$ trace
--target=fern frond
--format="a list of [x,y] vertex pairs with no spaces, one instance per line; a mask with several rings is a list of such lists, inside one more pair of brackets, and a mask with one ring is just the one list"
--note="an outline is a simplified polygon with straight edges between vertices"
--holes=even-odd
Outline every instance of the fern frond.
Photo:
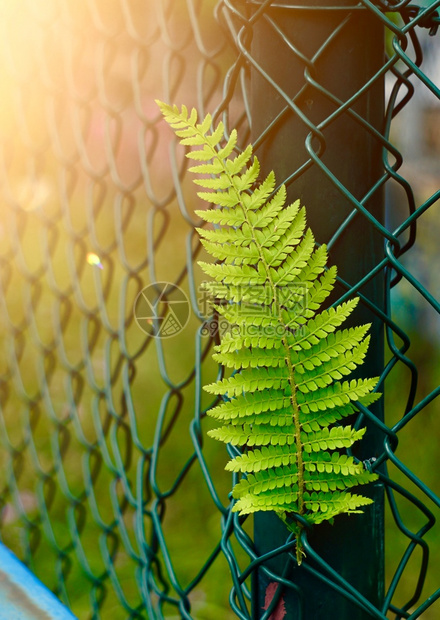
[[299,373],[303,367],[306,371],[311,371],[315,367],[319,366],[333,358],[337,357],[341,354],[352,349],[360,343],[371,325],[367,324],[361,326],[337,331],[328,335],[325,349],[320,342],[315,346],[313,346],[309,349],[297,352],[297,358],[298,362],[295,366]]
[[304,476],[306,489],[312,491],[328,491],[344,490],[356,486],[369,483],[373,480],[369,472],[364,470],[357,471],[353,474],[341,474],[331,473],[331,474],[316,472],[312,474],[306,471]]
[[312,311],[316,311],[332,292],[336,278],[336,268],[334,266],[324,272],[321,277],[316,280],[307,290],[307,306]]
[[[284,207],[286,200],[287,194],[285,186],[283,185],[270,200],[257,211],[250,211],[246,214],[253,229],[263,229],[271,223],[273,219]],[[299,206],[299,200],[296,204]]]
[[243,475],[233,490],[234,510],[243,515],[259,511],[275,511],[297,535],[297,561],[301,563],[300,526],[290,524],[289,514],[297,513],[313,524],[331,519],[340,514],[360,512],[371,500],[346,490],[375,481],[377,477],[344,452],[363,437],[365,428],[357,430],[342,422],[357,411],[356,402],[368,407],[381,395],[374,393],[377,378],[350,379],[350,373],[364,363],[369,343],[368,325],[340,328],[358,305],[358,297],[324,310],[322,305],[334,289],[337,268],[327,266],[328,255],[326,245],[317,246],[312,232],[306,225],[306,211],[298,202],[286,206],[287,190],[283,185],[276,191],[275,173],[271,172],[258,184],[260,165],[250,146],[237,154],[237,134],[234,129],[226,139],[222,122],[212,129],[212,119],[209,115],[199,122],[197,111],[159,103],[163,115],[188,150],[186,156],[196,164],[189,169],[198,175],[199,197],[216,207],[196,212],[203,221],[221,228],[212,230],[198,228],[202,244],[217,263],[200,262],[200,267],[212,280],[204,286],[213,297],[213,307],[232,327],[215,348],[214,359],[236,373],[205,387],[208,392],[226,399],[207,413],[222,425],[208,433],[211,437],[243,448],[242,452],[227,464],[226,469]]
[[228,395],[230,398],[244,393],[248,394],[257,391],[262,391],[268,388],[279,389],[286,389],[288,386],[289,372],[286,366],[275,368],[263,368],[244,370],[240,373],[236,374],[231,377],[203,387],[208,393]]
[[[269,327],[271,332],[279,330],[280,334],[284,333],[288,327],[293,329],[298,325],[295,321],[295,318],[285,318],[285,323],[281,323],[278,316],[274,316],[273,308],[262,305],[256,307],[252,304],[243,304],[239,307],[231,306],[222,307],[215,305],[216,310],[233,325],[246,329],[254,326],[253,332],[255,335],[260,334],[263,336],[269,332]],[[249,312],[244,312],[242,308],[246,308]]]
[[[297,351],[310,349],[314,345],[320,344],[320,341],[325,339],[341,325],[346,320],[358,303],[358,298],[348,301],[334,308],[332,307],[323,311],[314,318],[310,319],[305,327],[304,334],[300,333],[298,338],[293,337],[289,339],[289,344],[293,349]],[[321,349],[324,348],[321,343]]]
[[231,160],[231,158],[222,163],[225,167],[229,175],[234,176],[240,173],[244,166],[246,166],[251,159],[252,153],[252,145],[248,145],[244,151]]
[[348,402],[358,400],[372,391],[378,382],[378,378],[372,378],[368,379],[362,379],[340,382],[336,382],[332,385],[315,391],[306,393],[298,391],[296,395],[298,403],[304,413],[323,411],[347,404]]
[[356,461],[353,457],[346,454],[341,454],[337,452],[333,452],[331,453],[323,451],[318,453],[311,453],[304,456],[305,470],[311,472],[317,472],[323,474],[328,474],[355,475],[366,472],[361,463]]
[[[329,426],[342,419],[349,416],[358,411],[354,403],[350,403],[345,405],[323,411],[319,409],[305,413],[301,411],[300,414],[300,425],[309,424],[313,429],[317,423],[321,427]],[[369,406],[378,399],[381,395],[377,393],[372,393],[358,399],[359,402],[365,406]]]
[[214,161],[213,162],[201,164],[196,165],[189,168],[189,172],[197,173],[202,174],[218,174],[223,171],[223,167],[221,163],[222,162]]
[[244,369],[249,367],[256,368],[261,366],[266,367],[277,367],[285,365],[285,352],[281,349],[259,349],[256,347],[252,349],[243,349],[235,351],[229,353],[225,352],[223,354],[215,353],[212,356],[215,361],[222,363],[225,367],[237,369]]
[[300,365],[296,366],[295,371],[301,374],[305,377],[303,381],[297,375],[297,385],[299,390],[304,392],[313,391],[319,388],[323,388],[330,384],[335,380],[342,379],[344,375],[348,375],[360,365],[364,362],[370,339],[369,336],[363,340],[360,345],[337,356],[332,358],[327,362],[323,362],[321,366],[312,370],[306,371],[304,365]]
[[249,514],[260,511],[275,511],[279,513],[293,512],[298,500],[299,493],[290,490],[280,489],[272,489],[267,492],[257,496],[249,494],[239,499],[235,504],[233,508],[233,512],[238,512],[242,515]]
[[198,185],[204,188],[218,190],[222,190],[230,188],[230,178],[225,174],[223,173],[218,176],[213,178],[209,178],[195,179],[194,182]]
[[[252,245],[256,247],[253,240],[252,230],[247,226],[242,226],[241,228],[236,230],[232,229],[225,229],[225,228],[214,230],[208,230],[200,228],[196,229],[202,239],[206,239],[210,242],[221,245],[234,243],[236,245],[248,247],[248,246]],[[255,258],[259,258],[257,254]]]
[[249,334],[245,331],[239,334],[235,333],[226,333],[221,343],[215,347],[215,351],[221,354],[230,352],[244,348],[249,348],[274,349],[282,348],[282,342],[280,339],[278,334],[266,333],[263,336],[259,334]]
[[290,228],[295,221],[295,238],[299,240],[301,235],[298,231],[298,225],[295,219],[299,209],[299,203],[294,204],[289,206],[280,211],[265,228],[252,228],[259,247],[264,248],[272,248]]
[[233,489],[233,497],[237,499],[249,494],[257,496],[268,490],[285,488],[297,491],[298,481],[298,472],[294,465],[289,467],[278,467],[269,469],[264,471],[256,472],[242,479]]
[[261,412],[257,414],[245,414],[247,415],[239,420],[244,422],[255,425],[267,425],[279,427],[289,427],[291,433],[294,428],[292,421],[291,405],[290,407],[276,410],[275,412]]
[[[236,193],[234,189],[229,188],[229,189],[225,191],[209,192],[197,192],[197,194],[201,199],[214,204],[221,207],[234,207],[237,202],[237,198]],[[189,155],[193,156],[197,153],[199,153],[199,151],[194,152]]]
[[222,427],[208,431],[209,436],[224,442],[239,446],[265,446],[269,445],[276,446],[292,445],[295,440],[292,430],[287,427],[283,427],[275,428],[270,425],[259,425],[254,428],[249,424],[235,426],[231,425]]
[[251,188],[256,181],[258,177],[260,170],[260,165],[257,157],[254,157],[252,164],[247,168],[243,174],[239,175],[236,173],[234,176],[234,185],[238,191],[243,192]]
[[246,222],[246,219],[241,208],[236,208],[234,209],[212,209],[209,211],[195,211],[195,214],[207,222],[213,224],[218,224],[222,226],[233,226],[238,227],[242,225]]
[[[350,426],[335,426],[331,428],[326,427],[320,430],[302,433],[302,442],[305,452],[317,452],[351,447],[355,442],[362,438],[365,428],[356,431]],[[306,425],[302,425],[302,430],[306,430]]]
[[217,243],[213,243],[201,238],[201,242],[209,254],[215,258],[223,261],[228,264],[234,263],[236,265],[253,264],[257,258],[258,249],[254,247],[243,247],[238,258],[237,253],[234,247]]
[[259,413],[269,411],[273,412],[279,409],[290,406],[290,396],[286,395],[283,390],[271,390],[267,391],[255,392],[251,394],[242,395],[238,397],[225,402],[215,407],[210,410],[210,416],[220,419],[230,419],[254,413]]
[[205,273],[218,282],[243,286],[256,285],[263,285],[266,281],[266,275],[259,272],[247,265],[232,265],[223,263],[219,264],[212,264],[199,261],[199,265]]
[[258,472],[262,470],[267,470],[276,467],[287,466],[291,464],[296,464],[297,457],[296,456],[295,446],[285,446],[278,447],[276,452],[270,447],[263,447],[259,449],[255,449],[236,457],[227,463],[226,468],[228,471],[247,473],[252,472]]
[[262,207],[273,191],[275,187],[275,174],[271,171],[264,181],[250,194],[244,192],[239,194],[239,198],[245,210],[251,211]]
[[358,495],[349,493],[344,491],[327,493],[321,492],[304,493],[306,507],[312,512],[307,517],[309,522],[318,524],[326,520],[331,520],[336,516],[343,513],[350,514],[362,512],[357,509],[372,503],[372,499]]

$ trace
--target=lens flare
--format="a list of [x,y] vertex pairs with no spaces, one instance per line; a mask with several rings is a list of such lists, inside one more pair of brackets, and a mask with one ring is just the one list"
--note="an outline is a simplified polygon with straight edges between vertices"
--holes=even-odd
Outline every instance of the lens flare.
[[96,266],[100,268],[101,269],[103,269],[103,266],[99,257],[96,253],[89,252],[87,255],[87,261],[89,265]]

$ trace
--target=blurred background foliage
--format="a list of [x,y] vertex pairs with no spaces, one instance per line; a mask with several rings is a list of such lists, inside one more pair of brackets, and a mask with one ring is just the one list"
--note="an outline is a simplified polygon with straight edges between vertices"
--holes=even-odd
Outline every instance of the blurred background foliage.
[[[223,471],[227,456],[223,446],[203,440],[210,422],[199,415],[210,403],[199,386],[215,379],[217,370],[208,353],[209,339],[200,332],[203,310],[198,291],[202,277],[193,258],[202,256],[193,233],[199,201],[184,175],[185,161],[153,104],[156,98],[197,107],[202,115],[217,108],[224,96],[223,85],[238,55],[230,34],[233,28],[214,0],[163,1],[151,0],[43,0],[0,0],[0,336],[0,464],[0,537],[81,618],[146,618],[162,589],[161,574],[178,578],[168,592],[173,599],[194,580],[222,536],[222,512],[229,502],[230,477]],[[395,121],[393,139],[403,153],[405,170],[420,205],[439,188],[439,101],[417,93]],[[411,338],[408,355],[420,369],[416,403],[438,386],[440,370],[440,333],[438,316],[404,279],[392,290],[393,318]],[[173,338],[157,340],[140,331],[132,313],[135,299],[145,285],[163,281],[176,282],[190,298],[192,310],[188,326]],[[436,493],[439,467],[437,405],[435,400],[400,433],[398,455]],[[223,620],[234,617],[227,600],[231,586],[227,557],[220,552],[202,580],[188,589],[194,619]],[[439,271],[436,264],[440,231],[437,203],[419,221],[416,244],[402,261],[434,296],[440,289]],[[403,364],[395,366],[385,393],[387,424],[396,423],[406,402],[409,377]],[[408,542],[388,515],[386,538],[388,583]],[[241,127],[243,141],[247,137],[246,100],[237,87],[228,104],[228,125]],[[428,596],[438,585],[440,534],[435,527],[428,535],[432,566],[422,595]],[[416,557],[400,582],[397,599],[408,600],[414,590],[420,558]],[[440,72],[438,40],[424,37],[428,70],[435,81]],[[397,186],[386,193],[390,230],[402,200]],[[418,516],[402,501],[405,523],[416,530]],[[175,605],[165,601],[161,612],[168,619],[181,617]],[[237,561],[244,568],[248,560],[238,543],[230,540]],[[437,618],[435,606],[422,617]],[[147,594],[148,570],[154,577]],[[252,519],[244,527],[251,533]]]

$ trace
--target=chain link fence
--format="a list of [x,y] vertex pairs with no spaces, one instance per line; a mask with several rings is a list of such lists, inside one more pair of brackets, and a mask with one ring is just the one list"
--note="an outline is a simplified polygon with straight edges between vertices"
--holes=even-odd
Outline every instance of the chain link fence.
[[[0,338],[1,539],[81,618],[190,618],[216,620],[284,617],[283,596],[300,594],[294,580],[269,564],[274,557],[289,558],[293,541],[262,555],[254,543],[252,523],[231,513],[225,449],[205,436],[212,423],[204,414],[211,403],[200,387],[217,378],[207,321],[209,310],[200,290],[202,276],[195,261],[202,254],[194,229],[200,223],[194,212],[201,207],[187,174],[184,154],[161,119],[153,99],[192,106],[238,130],[242,146],[251,140],[293,193],[303,193],[309,169],[318,169],[330,181],[334,197],[343,196],[350,208],[336,229],[323,210],[317,239],[335,249],[345,237],[355,249],[364,226],[372,225],[384,248],[381,260],[366,266],[361,281],[340,281],[344,294],[358,293],[386,330],[386,358],[380,382],[385,395],[385,422],[363,410],[359,424],[366,418],[380,436],[371,467],[379,472],[386,494],[385,589],[379,601],[368,602],[355,588],[350,575],[343,579],[309,547],[317,576],[369,618],[436,618],[439,614],[437,571],[440,551],[437,436],[436,403],[440,363],[439,276],[435,264],[440,228],[438,215],[440,134],[438,10],[439,0],[423,8],[407,2],[296,6],[285,2],[225,0],[97,0],[0,1],[0,74],[2,97],[0,112]],[[379,174],[358,170],[361,187],[340,181],[325,153],[334,124],[348,123],[367,132],[380,156]],[[374,62],[340,98],[341,69],[353,50],[347,48],[339,64],[324,61],[340,38],[365,19],[385,36],[377,42]],[[267,146],[280,135],[286,118],[296,119],[298,158],[281,161]],[[326,24],[319,47],[303,46],[287,23],[291,18]],[[258,569],[282,586],[271,605],[256,603],[251,581]],[[379,85],[385,86],[386,105],[377,124],[358,103]],[[385,284],[384,307],[374,306],[362,286],[380,276]],[[283,68],[295,67],[290,89],[278,78],[277,53],[283,47]],[[371,196],[385,193],[385,219],[381,222],[368,207]],[[268,38],[273,56],[262,55],[257,32]],[[329,109],[314,113],[313,98],[323,96]],[[354,153],[341,147],[339,156],[349,163]],[[277,114],[266,113],[277,100]],[[160,338],[153,328],[160,318]],[[164,292],[167,302],[156,306]]]

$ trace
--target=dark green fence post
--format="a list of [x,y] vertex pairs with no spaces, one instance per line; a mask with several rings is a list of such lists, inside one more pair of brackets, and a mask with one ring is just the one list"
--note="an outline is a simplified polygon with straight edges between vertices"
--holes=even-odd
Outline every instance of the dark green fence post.
[[[332,119],[331,115],[338,109],[338,102],[346,102],[374,76],[384,62],[384,33],[380,22],[371,13],[345,0],[345,6],[313,1],[304,8],[279,0],[263,11],[253,23],[248,56],[251,63],[251,100],[252,136],[264,173],[273,168],[280,183],[287,179],[290,199],[300,198],[307,208],[309,223],[319,243],[330,242],[330,261],[337,265],[339,276],[353,287],[380,262],[383,256],[383,235],[362,211],[347,219],[360,203],[377,222],[383,222],[383,197],[379,181],[382,171],[381,143],[372,130],[382,131],[384,96],[383,76],[379,76],[345,111]],[[376,503],[362,515],[338,517],[334,525],[321,525],[308,536],[311,546],[335,572],[327,575],[333,583],[340,575],[374,606],[380,608],[384,585],[384,558],[383,489],[379,483],[369,490]],[[323,574],[311,556],[300,569],[292,564],[286,569],[287,553],[266,561],[253,581],[253,618],[268,617],[267,606],[274,592],[276,581],[264,568],[285,576],[295,587],[284,587],[277,611],[271,618],[318,620],[363,620],[374,617],[384,617],[344,596],[315,573]],[[378,376],[384,368],[383,321],[363,302],[354,319],[355,323],[372,322],[372,341],[367,362],[362,368],[362,376]],[[285,543],[287,530],[274,514],[257,514],[255,518],[255,543],[259,554],[267,553]],[[383,272],[379,273],[359,290],[376,309],[384,309]],[[377,455],[383,435],[371,421],[365,440],[357,457],[364,459]],[[379,419],[383,419],[383,405],[381,400],[373,411]],[[251,2],[251,9],[261,9],[261,3]],[[356,120],[350,110],[359,115],[366,123]],[[338,290],[339,296],[345,292],[342,285]]]

